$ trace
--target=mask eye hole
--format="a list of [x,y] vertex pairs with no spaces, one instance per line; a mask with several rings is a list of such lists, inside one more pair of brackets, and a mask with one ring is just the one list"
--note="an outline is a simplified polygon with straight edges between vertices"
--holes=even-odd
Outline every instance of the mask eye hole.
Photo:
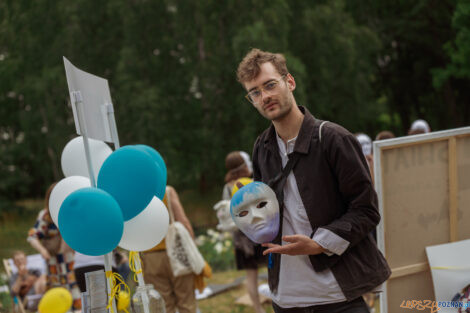
[[257,208],[262,208],[266,206],[267,204],[267,202],[265,201],[260,202],[257,206]]
[[239,217],[243,217],[247,215],[248,213],[248,211],[244,210],[246,211],[241,211],[238,215]]

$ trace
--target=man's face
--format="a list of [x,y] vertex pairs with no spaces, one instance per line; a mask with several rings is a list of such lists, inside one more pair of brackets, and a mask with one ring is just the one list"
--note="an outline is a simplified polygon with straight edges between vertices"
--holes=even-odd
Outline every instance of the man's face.
[[265,243],[270,242],[275,238],[278,233],[280,224],[279,205],[274,191],[268,186],[260,182],[253,182],[243,187],[235,193],[231,201],[231,214],[236,226],[251,240],[257,243]]
[[295,82],[293,77],[289,73],[283,79],[272,63],[268,62],[261,65],[259,75],[254,79],[244,83],[245,89],[249,92],[256,89],[262,90],[262,88],[271,82],[278,81],[276,88],[273,92],[268,93],[263,90],[261,98],[259,102],[253,104],[260,113],[263,116],[267,119],[273,121],[281,119],[288,114],[291,110],[294,102],[292,92],[295,88]]

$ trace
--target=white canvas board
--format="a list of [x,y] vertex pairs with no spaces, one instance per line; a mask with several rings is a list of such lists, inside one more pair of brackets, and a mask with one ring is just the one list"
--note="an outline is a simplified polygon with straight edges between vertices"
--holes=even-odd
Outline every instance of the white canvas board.
[[[436,301],[451,301],[455,294],[462,290],[466,286],[470,283],[470,239],[456,242],[432,246],[426,247],[426,251],[431,270],[432,277],[436,299]],[[441,307],[440,312],[456,312],[456,308],[447,308]]]
[[[107,112],[107,106],[112,105],[110,92],[107,80],[81,70],[73,65],[69,60],[64,57],[64,63],[69,91],[71,99],[72,106],[77,135],[86,135],[87,137],[108,142],[113,142]],[[81,93],[83,104],[83,110],[84,124],[80,128],[79,120],[73,98],[72,93],[78,91]]]
[[[387,259],[386,242],[384,224],[385,217],[384,204],[384,190],[382,172],[383,163],[382,162],[383,150],[393,148],[398,145],[404,145],[436,140],[437,139],[446,139],[452,136],[464,136],[470,133],[470,127],[459,128],[416,135],[411,136],[407,136],[373,142],[374,160],[374,174],[375,188],[377,192],[379,205],[379,210],[382,218],[377,228],[377,243],[379,248]],[[389,294],[389,288],[388,284],[392,281],[389,281],[384,284],[384,291],[380,296],[380,313],[395,313],[391,310],[388,310]],[[413,299],[416,300],[429,300],[427,299]],[[456,311],[447,311],[451,313]],[[446,312],[442,310],[438,312]],[[462,175],[459,171],[459,176]],[[450,299],[445,301],[452,301]],[[459,290],[457,289],[454,294]]]

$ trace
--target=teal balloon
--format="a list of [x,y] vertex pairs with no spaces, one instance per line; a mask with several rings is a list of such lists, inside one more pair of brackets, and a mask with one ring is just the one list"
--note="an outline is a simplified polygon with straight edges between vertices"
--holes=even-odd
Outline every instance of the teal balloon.
[[115,198],[121,208],[123,216],[125,221],[132,219],[145,209],[156,194],[160,185],[158,180],[159,170],[155,162],[149,154],[133,146],[125,146],[113,152],[105,161],[102,166],[98,175],[97,184],[98,188],[102,189]]
[[167,170],[166,165],[162,157],[158,151],[151,147],[146,145],[136,145],[135,147],[143,151],[144,151],[150,155],[157,165],[159,169],[159,175],[156,177],[158,185],[158,189],[156,195],[162,201],[165,194],[165,192],[167,181]]
[[65,198],[60,208],[58,220],[61,235],[66,243],[73,249],[83,254],[96,256],[107,254],[117,247],[122,237],[124,228],[124,222],[121,210],[116,200],[108,193],[100,189],[87,187],[75,191]]

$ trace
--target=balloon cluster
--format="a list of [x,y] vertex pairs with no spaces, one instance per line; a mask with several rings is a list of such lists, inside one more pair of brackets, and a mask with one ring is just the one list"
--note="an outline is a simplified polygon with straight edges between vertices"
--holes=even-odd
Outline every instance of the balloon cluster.
[[143,145],[125,146],[113,152],[107,144],[101,141],[89,139],[89,144],[93,170],[97,178],[97,188],[91,188],[82,136],[70,141],[63,150],[61,161],[62,169],[66,177],[57,183],[51,193],[49,201],[49,210],[52,219],[59,229],[63,238],[72,249],[87,255],[104,255],[118,246],[131,251],[144,251],[157,245],[166,235],[169,222],[168,212],[162,201],[165,193],[167,174],[166,166],[160,154],[153,148]]

